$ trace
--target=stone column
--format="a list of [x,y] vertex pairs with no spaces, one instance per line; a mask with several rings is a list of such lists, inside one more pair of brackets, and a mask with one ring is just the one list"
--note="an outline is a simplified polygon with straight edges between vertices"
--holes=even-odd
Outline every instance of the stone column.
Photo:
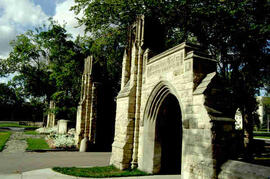
[[126,49],[124,52],[123,60],[122,65],[122,70],[121,85],[121,89],[123,89],[126,84],[129,80],[130,74],[130,59],[128,50]]
[[140,115],[141,107],[141,103],[142,79],[143,61],[146,60],[147,60],[148,53],[146,53],[146,56],[143,56],[143,50],[141,48],[139,49],[138,64],[137,83],[136,96],[136,102],[135,121],[134,136],[133,147],[132,164],[132,168],[137,168],[138,166],[138,153],[139,135]]
[[85,120],[84,137],[82,141],[81,139],[80,148],[80,152],[86,152],[88,150],[89,140],[89,133],[90,127],[89,129],[90,123],[91,108],[92,88],[92,83],[91,76],[89,74],[87,75],[88,83],[86,85],[87,94],[86,97],[85,110],[85,114],[84,118]]
[[98,116],[97,115],[97,110],[98,94],[97,94],[99,83],[95,82],[94,82],[92,86],[92,91],[91,106],[90,123],[89,128],[90,132],[89,130],[89,140],[90,144],[94,144],[96,139],[96,125]]
[[55,115],[53,111],[51,110],[55,110],[55,102],[51,100],[50,99],[49,110],[47,118],[47,123],[46,127],[49,128],[54,127],[55,125]]

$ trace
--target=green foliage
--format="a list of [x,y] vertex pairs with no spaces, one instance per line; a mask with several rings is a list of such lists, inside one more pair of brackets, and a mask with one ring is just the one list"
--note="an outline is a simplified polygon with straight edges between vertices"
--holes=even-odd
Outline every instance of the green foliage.
[[5,145],[9,138],[11,134],[11,132],[0,132],[0,152],[3,150]]
[[[64,91],[58,91],[53,94],[52,98],[56,103],[57,104],[55,110],[52,112],[56,113],[59,119],[73,119],[74,121],[75,117],[77,108],[76,107],[78,100],[78,96],[76,96],[80,94],[80,91],[78,91],[78,94],[74,94],[74,97],[70,95],[66,95],[66,92]],[[75,99],[73,98],[76,97]]]
[[139,169],[127,170],[120,170],[116,168],[113,166],[107,166],[105,167],[97,167],[85,168],[67,167],[54,167],[53,170],[57,172],[59,172],[63,174],[75,176],[80,177],[93,177],[97,178],[110,177],[115,177],[134,176],[141,176],[150,175],[146,173],[138,170]]
[[45,108],[43,101],[39,98],[37,98],[29,97],[27,101],[25,100],[27,95],[25,95],[25,91],[23,90],[24,86],[20,84],[18,78],[16,78],[12,81],[7,84],[3,83],[0,84],[0,111],[2,115],[2,120],[20,120],[22,119],[27,120],[38,121],[42,120],[43,116],[43,111]]
[[[127,27],[133,23],[139,14],[143,14],[151,19],[156,19],[165,26],[166,32],[166,49],[185,40],[190,40],[194,39],[209,49],[211,54],[220,62],[219,66],[222,73],[229,73],[236,66],[238,71],[245,66],[246,62],[251,62],[256,65],[259,60],[260,64],[270,65],[266,60],[262,55],[270,51],[267,47],[269,34],[269,26],[267,13],[269,9],[269,5],[266,0],[260,1],[253,1],[247,0],[239,2],[229,1],[200,1],[196,0],[188,1],[156,1],[152,0],[126,1],[122,0],[114,1],[106,1],[96,0],[92,1],[80,0],[75,0],[76,4],[72,9],[77,13],[84,11],[85,15],[80,19],[80,23],[86,25],[88,31],[92,33],[95,41],[99,41],[100,37],[107,38],[103,43],[111,47],[108,42],[109,38],[112,39],[118,36],[118,42],[117,46],[121,47],[126,44]],[[109,29],[113,29],[118,32],[120,33],[107,35]],[[253,57],[259,57],[257,60]]]
[[46,139],[40,138],[27,138],[27,142],[28,146],[26,150],[45,150],[50,149],[46,141],[44,140]]
[[0,83],[0,103],[1,107],[3,107],[7,105],[7,106],[11,106],[18,105],[22,102],[22,99],[18,95],[15,90],[8,85],[4,83]]
[[0,123],[0,127],[22,127],[17,123]]
[[31,98],[27,101],[25,100],[25,96],[22,89],[18,86],[18,88],[15,88],[17,87],[10,83],[8,84],[0,84],[0,111],[2,115],[2,120],[22,120],[20,119],[36,121],[43,119],[42,118],[44,108],[44,104],[40,99],[36,98]]
[[[49,26],[38,27],[35,31],[28,31],[24,34],[19,35],[15,40],[11,42],[12,50],[9,55],[9,58],[1,60],[0,65],[3,71],[1,75],[6,75],[10,73],[15,73],[15,76],[10,84],[15,90],[15,93],[21,95],[27,107],[32,106],[33,110],[38,110],[42,115],[46,109],[40,103],[41,100],[44,105],[45,101],[48,105],[51,99],[56,100],[56,103],[58,110],[55,111],[59,118],[63,118],[71,120],[75,120],[75,114],[74,109],[76,108],[80,94],[80,80],[82,71],[84,55],[82,55],[81,50],[82,50],[76,43],[71,40],[71,35],[66,33],[66,29],[50,19],[51,23]],[[40,120],[44,117],[43,116],[39,116]]]
[[270,136],[260,136],[254,135],[254,138],[259,139],[270,139]]
[[254,131],[254,137],[263,137],[268,138],[266,137],[270,138],[270,132]]
[[63,118],[71,120],[75,119],[76,111],[75,109],[78,103],[79,98],[80,94],[80,80],[82,72],[83,61],[84,57],[81,52],[81,48],[68,38],[71,36],[65,32],[67,31],[62,27],[52,22],[50,29],[46,31],[41,32],[39,35],[43,41],[42,44],[44,48],[48,51],[47,57],[49,61],[48,65],[50,73],[49,79],[54,82],[55,87],[54,93],[50,96],[56,103],[57,108],[55,112],[59,118]]
[[[111,56],[106,56],[104,52],[96,51],[96,53],[105,56],[108,65],[112,59],[117,66],[121,60],[121,55],[118,55],[110,49],[122,49],[117,52],[123,53],[122,48],[126,43],[128,27],[135,21],[137,15],[143,14],[151,20],[157,20],[165,29],[164,39],[166,37],[165,47],[169,48],[185,40],[199,43],[208,49],[210,54],[218,60],[218,71],[221,77],[225,80],[226,84],[235,96],[235,103],[243,110],[247,103],[254,104],[254,96],[258,91],[259,88],[263,87],[270,82],[269,73],[270,66],[269,57],[269,38],[270,30],[268,13],[270,8],[266,0],[260,1],[255,1],[247,0],[239,2],[231,1],[200,1],[196,0],[188,1],[156,1],[152,0],[126,1],[122,0],[114,1],[106,1],[96,0],[92,1],[80,0],[75,0],[76,4],[72,9],[77,13],[84,11],[85,16],[80,19],[80,23],[86,25],[87,31],[91,32],[94,41],[89,45],[93,52],[96,49],[107,51]],[[249,111],[254,111],[256,105],[251,105]],[[115,44],[109,43],[116,38],[118,43]],[[118,33],[108,33],[108,31],[113,31]],[[103,48],[99,47],[101,43]],[[244,94],[242,89],[245,89]]]
[[5,64],[7,69],[7,73],[17,73],[16,77],[15,77],[14,81],[19,81],[24,87],[25,94],[29,96],[31,95],[33,96],[40,97],[46,95],[50,96],[52,87],[53,87],[49,81],[48,61],[46,59],[46,50],[42,49],[40,36],[39,38],[38,34],[39,32],[34,33],[33,31],[27,31],[26,33],[17,36],[16,40],[11,41],[12,50],[10,53],[8,58],[1,62]]
[[120,80],[121,69],[122,57],[122,53],[124,49],[124,45],[119,45],[123,42],[125,42],[123,39],[122,32],[118,29],[113,28],[109,28],[104,30],[102,35],[100,34],[95,34],[98,36],[84,37],[77,39],[81,47],[88,53],[94,57],[93,74],[94,72],[94,81],[102,82],[104,86],[108,85],[110,89],[113,93],[115,97],[119,90]]

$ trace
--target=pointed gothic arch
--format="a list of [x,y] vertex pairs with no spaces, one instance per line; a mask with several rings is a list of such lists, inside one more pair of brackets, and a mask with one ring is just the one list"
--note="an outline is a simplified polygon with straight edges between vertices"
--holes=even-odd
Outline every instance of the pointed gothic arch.
[[167,82],[161,81],[155,87],[151,93],[148,99],[144,113],[142,124],[145,128],[142,139],[143,147],[142,167],[147,171],[153,173],[164,173],[177,174],[181,173],[182,144],[182,112],[180,103],[177,97],[177,94],[171,85]]

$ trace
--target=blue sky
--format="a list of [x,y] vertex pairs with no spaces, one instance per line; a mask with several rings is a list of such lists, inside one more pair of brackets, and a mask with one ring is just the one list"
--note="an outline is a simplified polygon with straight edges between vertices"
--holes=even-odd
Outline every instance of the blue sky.
[[54,0],[34,0],[33,2],[35,3],[33,4],[40,5],[44,13],[50,16],[51,16],[55,15],[56,3],[58,1]]
[[[78,25],[75,18],[75,14],[71,11],[69,11],[70,7],[74,5],[74,0],[0,0],[0,58],[7,58],[9,53],[11,49],[9,45],[10,41],[15,39],[17,35],[23,33],[27,30],[41,25],[48,22],[48,18],[52,16],[54,20],[57,20],[61,24],[66,24],[66,28],[68,32],[72,34],[75,38],[78,34],[83,35],[84,27],[76,28],[74,27]],[[81,18],[81,14],[77,16]]]

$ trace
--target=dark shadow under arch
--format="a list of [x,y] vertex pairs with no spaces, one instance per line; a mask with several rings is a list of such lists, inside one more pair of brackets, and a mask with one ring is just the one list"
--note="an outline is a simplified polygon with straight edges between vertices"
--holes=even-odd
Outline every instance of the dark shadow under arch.
[[179,103],[176,97],[172,94],[168,94],[162,103],[158,111],[158,114],[156,120],[155,143],[157,144],[154,146],[160,146],[161,150],[156,150],[160,152],[161,156],[160,163],[160,173],[173,174],[181,174],[181,166],[182,144],[182,118]]

